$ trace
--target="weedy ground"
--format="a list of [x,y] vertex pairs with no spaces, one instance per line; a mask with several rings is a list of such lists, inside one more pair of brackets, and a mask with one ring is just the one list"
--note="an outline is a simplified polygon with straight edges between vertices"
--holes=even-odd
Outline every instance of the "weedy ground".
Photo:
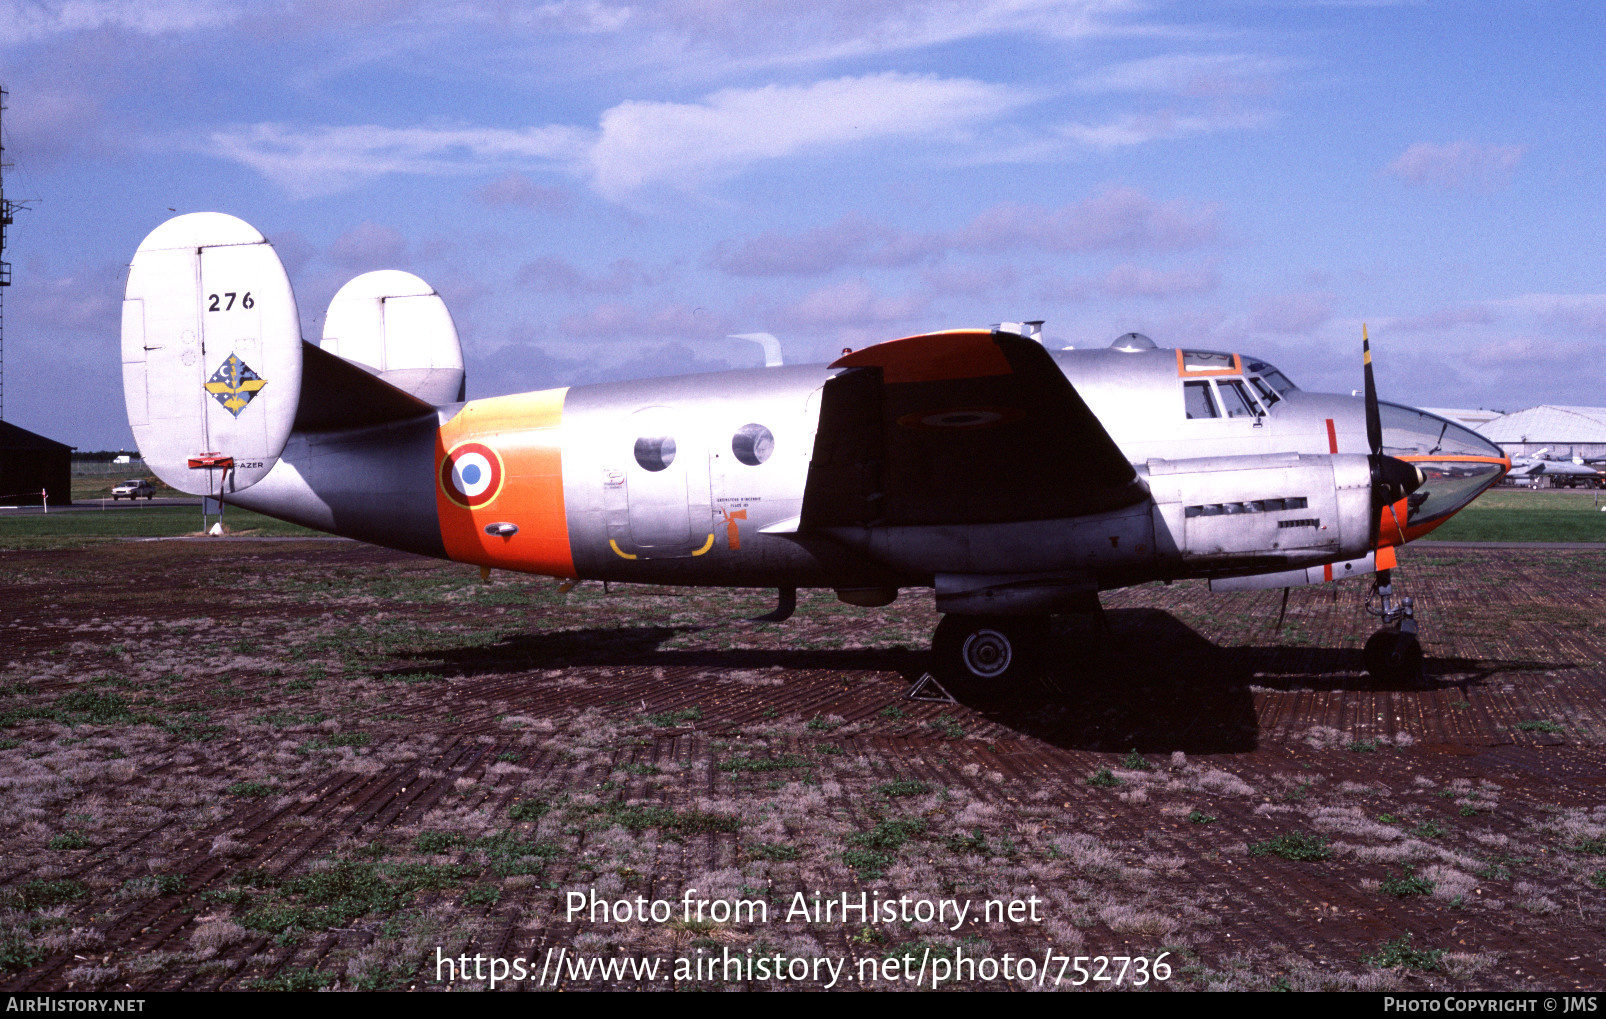
[[[1361,673],[1365,583],[1294,591],[1279,629],[1280,591],[1212,596],[1200,584],[1152,585],[1106,595],[1108,635],[1086,620],[1062,620],[1043,673],[1017,689],[961,705],[906,701],[936,617],[919,591],[884,610],[853,609],[808,592],[787,624],[742,622],[767,608],[764,593],[583,585],[564,597],[549,580],[494,574],[346,543],[170,541],[0,552],[0,985],[13,989],[436,988],[435,951],[541,959],[550,947],[601,957],[746,953],[856,960],[909,954],[1169,955],[1172,988],[1599,988],[1606,917],[1606,623],[1597,601],[1606,561],[1598,552],[1407,551],[1397,581],[1417,602],[1430,663],[1424,688],[1381,689]],[[972,901],[1040,897],[1043,921],[965,926],[784,921],[797,891]],[[568,891],[677,901],[692,887],[699,897],[768,902],[771,921],[592,922],[563,916]]]

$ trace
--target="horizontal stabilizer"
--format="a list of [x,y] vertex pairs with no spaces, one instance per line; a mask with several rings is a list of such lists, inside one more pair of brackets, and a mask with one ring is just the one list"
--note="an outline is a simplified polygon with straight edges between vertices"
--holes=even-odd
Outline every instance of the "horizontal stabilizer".
[[848,369],[826,383],[802,510],[802,529],[854,526],[976,524],[1070,517],[1112,510],[1141,501],[1147,494],[1134,469],[1042,345],[1013,333],[972,330],[923,335],[882,343],[840,358],[831,367]]
[[294,421],[294,430],[299,433],[313,433],[367,427],[416,418],[435,410],[433,406],[364,369],[310,343],[303,345],[304,364],[300,402]]

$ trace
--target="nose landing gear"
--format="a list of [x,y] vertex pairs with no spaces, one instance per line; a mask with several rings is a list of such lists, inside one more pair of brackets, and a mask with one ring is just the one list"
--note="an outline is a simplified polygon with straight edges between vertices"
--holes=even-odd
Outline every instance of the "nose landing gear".
[[1366,670],[1374,679],[1387,684],[1419,685],[1423,678],[1423,654],[1414,617],[1413,598],[1403,596],[1397,603],[1393,597],[1390,571],[1379,571],[1373,590],[1379,600],[1379,608],[1372,610],[1369,599],[1367,611],[1380,617],[1384,625],[1368,639],[1363,654]]

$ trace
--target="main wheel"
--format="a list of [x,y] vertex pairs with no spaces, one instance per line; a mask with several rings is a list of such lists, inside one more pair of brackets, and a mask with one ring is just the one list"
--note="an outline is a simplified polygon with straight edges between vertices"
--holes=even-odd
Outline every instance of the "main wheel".
[[1045,634],[1046,620],[1033,617],[992,617],[949,614],[942,619],[935,632],[932,645],[933,671],[942,682],[954,687],[954,693],[987,694],[999,693],[1029,672],[1037,660]]
[[1418,684],[1422,678],[1423,653],[1417,635],[1390,629],[1381,629],[1373,634],[1366,643],[1363,655],[1367,671],[1376,680],[1390,684]]

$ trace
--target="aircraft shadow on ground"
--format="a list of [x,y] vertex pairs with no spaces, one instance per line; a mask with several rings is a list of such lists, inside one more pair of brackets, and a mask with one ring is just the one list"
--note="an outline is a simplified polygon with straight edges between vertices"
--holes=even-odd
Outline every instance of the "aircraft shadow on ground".
[[[1167,612],[1156,609],[1119,609],[1106,612],[1106,628],[1091,617],[1058,619],[1038,677],[996,694],[954,690],[959,702],[1004,726],[1061,748],[1116,752],[1136,750],[1146,754],[1243,752],[1257,747],[1258,727],[1251,687],[1324,691],[1455,688],[1480,685],[1507,672],[1565,667],[1553,662],[1429,658],[1422,686],[1382,685],[1364,672],[1361,649],[1288,645],[1221,647]],[[634,626],[519,634],[488,645],[417,654],[418,665],[389,672],[391,679],[429,673],[467,677],[569,667],[642,667],[747,670],[766,669],[895,672],[912,685],[930,665],[923,650],[810,648],[664,649],[663,643],[700,627]]]
[[537,668],[592,667],[636,667],[730,669],[763,669],[768,668],[898,672],[913,682],[926,667],[923,652],[893,649],[808,649],[804,648],[680,649],[661,647],[666,641],[702,627],[640,626],[519,634],[490,645],[444,651],[420,652],[418,666],[393,672],[399,679],[411,673],[441,672],[468,677]]
[[1256,717],[1246,669],[1231,656],[1167,612],[1151,609],[1107,611],[1108,633],[1093,617],[1057,619],[1039,678],[1002,698],[965,702],[999,723],[1060,748],[1115,752],[1135,750],[1145,754],[1242,752],[1257,746]]

